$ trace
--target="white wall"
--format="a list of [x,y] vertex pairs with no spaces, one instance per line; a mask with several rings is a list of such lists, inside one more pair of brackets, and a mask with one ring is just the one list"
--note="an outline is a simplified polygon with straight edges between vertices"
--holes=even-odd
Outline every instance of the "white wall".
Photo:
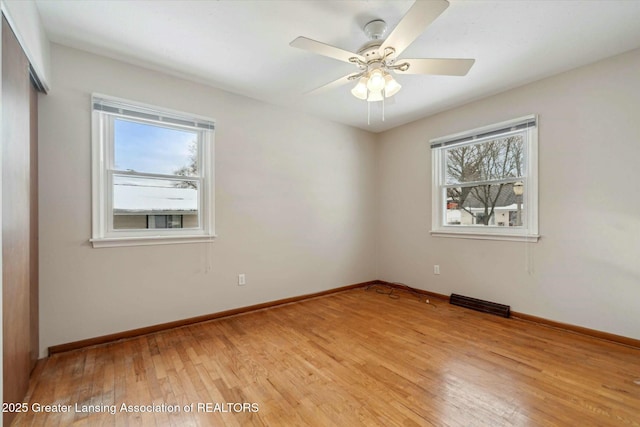
[[[375,186],[376,146],[373,134],[291,111],[145,69],[65,47],[52,45],[52,89],[39,103],[40,213],[40,332],[42,353],[53,345],[319,291],[375,279]],[[216,124],[215,142],[216,192],[216,229],[218,236],[214,243],[94,249],[87,243],[91,233],[90,130],[90,96],[92,91],[215,118]],[[246,273],[247,286],[237,287],[237,273]]]
[[[508,304],[515,311],[640,339],[640,199],[636,184],[640,167],[640,50],[628,53],[518,88],[388,131],[380,136],[378,182],[379,275],[384,280],[404,282],[408,285],[444,294],[457,293]],[[540,241],[536,243],[502,242],[431,237],[431,182],[430,139],[518,117],[533,113],[539,114]],[[441,276],[433,275],[433,264],[440,264]]]

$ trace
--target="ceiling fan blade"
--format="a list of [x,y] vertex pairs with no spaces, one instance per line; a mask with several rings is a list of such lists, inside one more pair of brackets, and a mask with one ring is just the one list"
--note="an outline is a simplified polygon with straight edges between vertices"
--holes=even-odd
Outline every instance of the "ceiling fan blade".
[[404,63],[408,63],[409,67],[406,71],[394,70],[397,74],[420,74],[439,75],[462,76],[466,75],[474,63],[476,59],[432,59],[422,58],[420,59],[405,59],[397,61],[397,65]]
[[394,47],[396,55],[400,55],[426,28],[430,24],[448,8],[449,2],[445,0],[417,0],[382,44],[379,51],[383,52],[388,47]]
[[304,37],[298,37],[291,42],[290,41],[290,46],[306,50],[318,54],[336,59],[345,62],[350,63],[349,58],[355,57],[366,62],[363,57],[357,54],[320,42]]
[[354,74],[349,74],[329,83],[317,88],[310,91],[305,94],[307,95],[316,95],[349,83],[356,80],[349,78]]

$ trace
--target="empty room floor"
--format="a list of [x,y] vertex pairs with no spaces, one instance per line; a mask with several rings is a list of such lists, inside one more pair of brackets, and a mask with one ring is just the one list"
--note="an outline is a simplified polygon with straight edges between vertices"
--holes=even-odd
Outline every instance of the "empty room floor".
[[444,301],[431,299],[432,305],[407,292],[396,290],[397,300],[379,292],[384,288],[361,288],[90,348],[55,355],[41,362],[34,373],[28,395],[28,412],[19,414],[13,425],[56,426],[78,425],[327,426],[379,425],[384,426],[513,426],[640,425],[640,350],[515,319],[506,319],[453,306]]

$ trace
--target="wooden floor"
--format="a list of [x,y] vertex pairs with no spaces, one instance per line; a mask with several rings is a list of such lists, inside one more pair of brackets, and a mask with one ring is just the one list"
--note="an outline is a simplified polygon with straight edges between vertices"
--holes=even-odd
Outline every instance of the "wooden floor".
[[[79,425],[274,426],[350,426],[369,425],[392,426],[601,426],[640,425],[640,385],[633,383],[640,378],[640,350],[513,319],[506,319],[472,311],[434,300],[436,307],[398,290],[399,299],[392,299],[373,290],[358,289],[107,345],[56,355],[39,364],[28,394],[29,412],[17,415],[14,425],[55,426]],[[125,412],[121,405],[136,407],[157,412]],[[72,409],[68,412],[33,412],[40,404],[42,410]]]

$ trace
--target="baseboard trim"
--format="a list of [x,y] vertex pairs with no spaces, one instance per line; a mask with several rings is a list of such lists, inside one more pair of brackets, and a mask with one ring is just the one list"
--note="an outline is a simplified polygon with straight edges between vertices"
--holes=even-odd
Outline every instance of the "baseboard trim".
[[222,318],[286,304],[298,302],[309,299],[328,295],[348,290],[369,286],[380,282],[375,280],[331,289],[319,292],[292,297],[214,313],[189,318],[145,327],[125,331],[77,341],[52,346],[48,347],[48,355],[51,356],[55,354],[76,350],[91,346],[100,345],[162,331],[181,327]]
[[584,335],[591,337],[609,341],[631,347],[640,349],[640,340],[610,333],[592,329],[570,324],[555,321],[519,312],[515,312],[511,311],[511,317],[518,320],[536,323],[548,327],[550,327]]
[[[331,289],[315,293],[302,295],[263,303],[190,318],[150,326],[68,343],[48,347],[48,356],[92,346],[106,344],[117,341],[190,325],[254,311],[286,304],[298,302],[313,298],[320,297],[340,292],[379,284],[389,286],[401,290],[409,291],[445,301],[449,301],[449,296],[438,293],[411,287],[401,283],[378,280],[374,280]],[[565,323],[555,321],[523,313],[511,311],[511,318],[521,321],[533,322],[548,327],[559,329],[640,349],[640,340]]]
[[[541,325],[584,335],[591,337],[605,340],[635,348],[640,349],[640,340],[597,330],[551,320],[523,313],[511,311],[511,318],[523,321],[533,322]],[[425,295],[434,298],[438,298],[449,302],[450,296],[420,289],[410,287],[401,283],[378,280],[373,283],[377,283]]]
[[378,280],[371,284],[379,284],[389,286],[398,289],[416,293],[424,295],[433,298],[444,300],[448,302],[450,297],[447,295],[437,293],[421,289],[411,287],[401,283],[397,282],[389,282],[381,280]]

